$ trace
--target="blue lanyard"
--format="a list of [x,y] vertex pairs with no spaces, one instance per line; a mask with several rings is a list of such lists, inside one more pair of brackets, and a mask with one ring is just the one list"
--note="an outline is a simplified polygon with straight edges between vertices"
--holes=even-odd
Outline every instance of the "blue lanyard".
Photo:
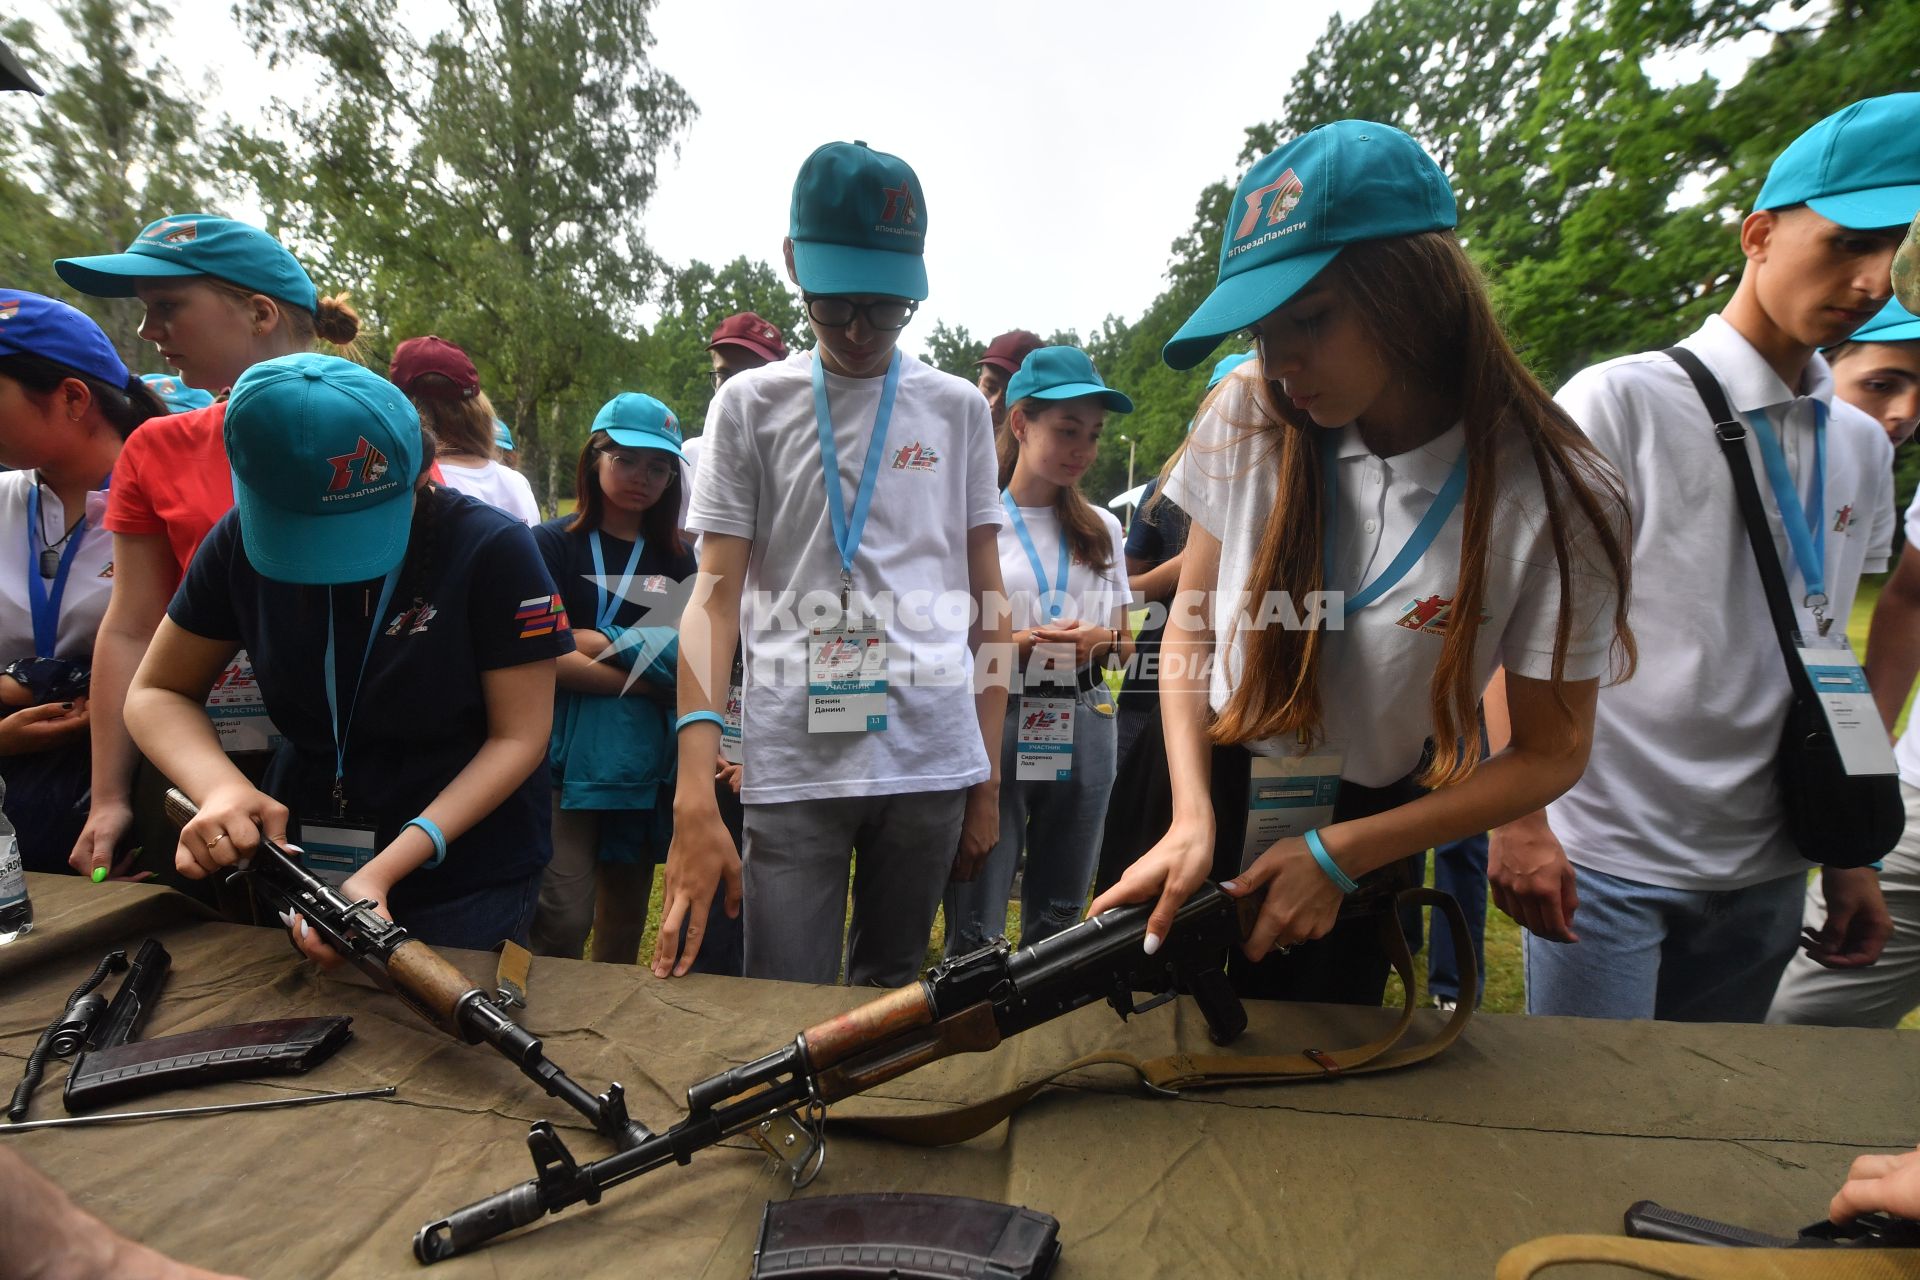
[[67,544],[60,557],[50,594],[41,576],[35,535],[41,528],[41,500],[39,479],[36,475],[28,496],[27,543],[27,586],[33,628],[36,657],[54,658],[57,644],[59,615],[72,564],[87,531],[87,522],[84,514],[70,526]]
[[1828,598],[1825,592],[1825,496],[1826,454],[1825,431],[1827,405],[1815,399],[1813,508],[1806,509],[1790,475],[1781,441],[1763,410],[1747,414],[1754,428],[1766,470],[1780,512],[1794,560],[1798,564],[1806,590],[1804,603],[1821,621]]
[[324,657],[324,684],[336,754],[336,769],[333,792],[337,816],[344,816],[344,771],[345,749],[355,709],[364,684],[366,670],[375,641],[380,633],[400,575],[401,565],[396,565],[385,577],[378,607],[372,617],[366,646],[353,691],[353,702],[348,706],[345,722],[341,720],[338,695],[336,664],[336,632],[332,587],[328,588],[329,623]]
[[841,589],[843,610],[847,605],[852,586],[852,569],[871,504],[899,380],[902,360],[896,349],[888,367],[851,516],[846,512],[825,380],[825,373],[818,351],[812,360],[812,390],[828,509],[835,543],[841,559]]
[[596,530],[591,537],[591,551],[595,575],[596,597],[596,629],[604,633],[614,622],[620,603],[627,599],[632,580],[644,547],[644,536],[637,536],[615,593],[610,597],[605,587],[606,572],[600,532]]
[[1014,529],[1025,551],[1036,579],[1038,591],[1036,601],[1046,604],[1049,619],[1056,619],[1061,616],[1069,570],[1068,547],[1064,529],[1060,533],[1057,573],[1051,588],[1035,545],[1020,509],[1007,491],[1002,492],[1003,505],[1011,516]]
[[[1446,482],[1396,557],[1373,581],[1344,599],[1344,614],[1349,616],[1369,605],[1398,584],[1429,549],[1464,494],[1468,469],[1468,451],[1464,444]],[[1329,440],[1322,446],[1323,476],[1322,500],[1325,510],[1323,541],[1323,589],[1332,590],[1339,499],[1337,446]]]

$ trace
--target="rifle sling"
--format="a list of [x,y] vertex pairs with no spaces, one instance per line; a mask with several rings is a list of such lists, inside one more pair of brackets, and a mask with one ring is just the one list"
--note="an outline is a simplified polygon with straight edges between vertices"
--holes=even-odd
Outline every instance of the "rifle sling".
[[[1438,1055],[1458,1039],[1473,1014],[1473,1000],[1463,998],[1437,1034],[1417,1043],[1400,1045],[1415,1019],[1415,966],[1397,917],[1400,906],[1430,906],[1445,913],[1456,940],[1471,937],[1463,911],[1453,897],[1436,889],[1416,888],[1398,893],[1393,908],[1378,915],[1382,944],[1403,984],[1405,998],[1395,1024],[1387,1034],[1359,1046],[1334,1050],[1306,1049],[1284,1055],[1178,1054],[1145,1060],[1114,1049],[1088,1054],[996,1097],[971,1105],[911,1115],[831,1116],[834,1122],[913,1145],[944,1146],[969,1140],[1001,1123],[1058,1079],[1093,1065],[1125,1066],[1150,1088],[1170,1092],[1182,1089],[1293,1083],[1396,1069],[1421,1063]],[[1458,945],[1462,992],[1478,991],[1478,963],[1471,946]]]
[[1559,1235],[1536,1238],[1510,1250],[1499,1260],[1494,1280],[1525,1280],[1553,1268],[1581,1264],[1607,1264],[1674,1280],[1912,1280],[1920,1251],[1905,1249],[1842,1248],[1830,1249],[1772,1249],[1730,1248],[1601,1235]]

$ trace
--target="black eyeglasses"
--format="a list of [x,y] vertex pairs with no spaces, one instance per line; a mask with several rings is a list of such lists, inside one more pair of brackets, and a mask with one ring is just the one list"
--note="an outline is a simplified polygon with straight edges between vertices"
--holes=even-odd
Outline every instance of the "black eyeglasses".
[[918,302],[904,299],[887,299],[861,304],[844,297],[802,295],[807,314],[814,324],[829,328],[844,328],[852,323],[856,315],[861,315],[869,328],[879,331],[896,331],[905,328],[917,310]]

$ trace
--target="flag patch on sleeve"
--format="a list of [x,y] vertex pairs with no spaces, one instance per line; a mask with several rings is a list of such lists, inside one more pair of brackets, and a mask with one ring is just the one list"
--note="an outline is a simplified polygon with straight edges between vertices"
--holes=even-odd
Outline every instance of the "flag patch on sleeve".
[[557,593],[523,600],[514,618],[521,624],[520,639],[526,639],[569,631],[570,627],[562,598]]

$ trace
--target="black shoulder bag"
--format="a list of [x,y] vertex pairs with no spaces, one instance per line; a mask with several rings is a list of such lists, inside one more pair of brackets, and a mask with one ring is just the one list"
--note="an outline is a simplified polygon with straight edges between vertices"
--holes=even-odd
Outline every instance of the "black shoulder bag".
[[1715,423],[1716,436],[1729,465],[1744,524],[1793,691],[1778,753],[1778,777],[1788,832],[1797,850],[1811,862],[1852,869],[1873,863],[1890,851],[1903,833],[1906,817],[1897,774],[1851,775],[1846,771],[1820,701],[1797,651],[1798,624],[1746,447],[1747,429],[1732,410],[1717,380],[1693,352],[1677,345],[1664,351],[1688,374]]

